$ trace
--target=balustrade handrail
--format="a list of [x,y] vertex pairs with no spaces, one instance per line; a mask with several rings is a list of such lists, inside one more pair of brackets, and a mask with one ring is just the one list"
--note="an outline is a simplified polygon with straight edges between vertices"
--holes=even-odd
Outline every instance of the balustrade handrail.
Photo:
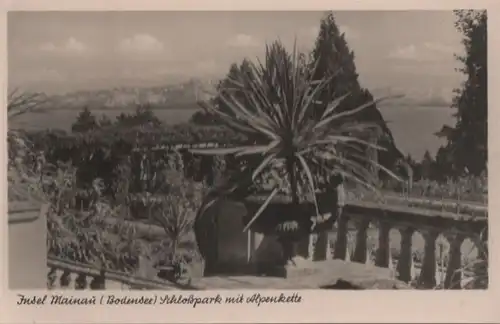
[[438,210],[420,207],[411,206],[407,206],[396,204],[385,203],[381,202],[357,200],[349,200],[346,204],[346,206],[350,206],[362,208],[363,207],[369,209],[379,209],[382,211],[390,211],[399,213],[410,214],[414,214],[417,216],[423,216],[427,217],[432,216],[451,218],[457,220],[463,220],[474,219],[479,221],[483,220],[486,221],[488,217],[480,215],[475,216],[463,213],[458,213],[446,211],[442,211]]
[[487,210],[488,204],[480,201],[466,200],[458,200],[447,198],[442,198],[430,196],[416,196],[411,194],[406,197],[401,195],[398,195],[397,192],[389,191],[383,191],[383,198],[389,199],[413,202],[426,202],[439,203],[443,205],[454,205],[469,206],[482,209]]
[[398,223],[394,225],[408,225],[417,228],[431,228],[443,231],[450,231],[464,233],[473,233],[478,234],[482,232],[488,224],[488,217],[480,215],[478,216],[473,216],[466,214],[443,211],[414,207],[402,206],[363,201],[350,201],[344,207],[344,212],[348,217],[352,217],[377,220],[378,221],[386,221],[390,223]]

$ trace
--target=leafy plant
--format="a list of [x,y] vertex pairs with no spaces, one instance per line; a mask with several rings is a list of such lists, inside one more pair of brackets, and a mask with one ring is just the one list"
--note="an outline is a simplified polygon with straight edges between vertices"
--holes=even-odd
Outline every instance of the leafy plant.
[[47,97],[40,93],[32,93],[20,91],[19,89],[14,89],[8,93],[7,100],[7,112],[9,121],[11,121],[16,117],[32,111],[36,108],[38,108],[47,102]]
[[[320,102],[319,94],[333,76],[319,80],[314,79],[316,66],[310,69],[294,47],[291,56],[280,42],[276,42],[266,48],[265,62],[256,64],[247,60],[247,68],[238,70],[230,81],[231,85],[219,89],[218,95],[224,104],[224,109],[206,104],[202,104],[203,108],[219,118],[225,125],[249,138],[249,145],[217,149],[192,149],[191,153],[207,155],[233,155],[237,157],[249,157],[248,162],[235,173],[221,190],[222,195],[229,195],[243,188],[243,192],[264,176],[270,177],[271,192],[253,218],[249,225],[262,213],[278,193],[286,193],[291,199],[291,204],[298,205],[303,197],[311,198],[318,214],[319,210],[315,196],[321,175],[339,174],[347,180],[377,191],[378,181],[372,171],[373,167],[384,171],[392,177],[399,179],[395,174],[367,156],[366,150],[384,150],[372,140],[377,137],[378,125],[370,123],[347,122],[347,118],[352,117],[364,109],[371,106],[375,102],[368,102],[352,110],[341,112],[336,111],[339,105],[349,94],[331,99],[328,103]],[[309,118],[319,102],[327,107],[317,120]]]
[[466,289],[487,289],[489,284],[489,265],[488,234],[488,230],[486,227],[474,241],[477,250],[477,254],[475,258],[470,258],[469,256],[472,251],[465,256],[465,262],[461,268],[456,271],[461,273],[462,277],[469,277],[465,280],[464,287]]
[[158,208],[151,212],[150,217],[151,223],[160,225],[163,228],[168,239],[167,245],[163,244],[162,250],[157,252],[161,254],[156,262],[161,265],[168,265],[172,267],[174,271],[174,276],[177,281],[182,275],[186,275],[187,265],[195,261],[198,257],[193,228],[196,213],[200,206],[204,192],[203,188],[192,181],[185,179],[181,171],[173,171],[169,173],[170,184],[168,192],[157,199]]
[[[34,150],[32,142],[25,132],[21,130],[9,128],[7,135],[8,153],[8,197],[9,201],[16,200],[32,200],[43,201],[43,196],[41,186],[40,187],[42,171],[46,162],[42,154]],[[32,111],[46,102],[46,98],[42,94],[36,93],[21,92],[18,88],[8,93],[7,104],[7,109],[8,121],[12,122],[16,117]]]

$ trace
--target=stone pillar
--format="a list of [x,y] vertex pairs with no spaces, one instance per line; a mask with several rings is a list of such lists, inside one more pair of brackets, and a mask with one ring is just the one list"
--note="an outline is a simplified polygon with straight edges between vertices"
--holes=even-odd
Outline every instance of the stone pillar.
[[313,259],[316,261],[321,261],[326,260],[331,258],[330,245],[329,247],[328,231],[321,231],[321,232],[317,234],[317,238],[314,250],[314,255]]
[[367,230],[369,226],[369,220],[364,219],[360,219],[355,221],[357,229],[356,238],[356,244],[352,261],[361,263],[365,263],[368,261],[367,254],[368,249],[367,248]]
[[348,218],[344,215],[339,215],[338,221],[337,234],[336,241],[334,247],[334,259],[338,259],[345,260],[348,255],[347,246],[348,223]]
[[419,285],[423,288],[430,289],[434,288],[436,285],[436,240],[439,234],[439,233],[431,229],[427,230],[423,230],[422,233],[425,241],[424,252],[424,256],[421,270],[420,275],[418,281]]
[[390,231],[391,227],[389,223],[385,221],[381,221],[379,224],[378,250],[377,248],[375,264],[379,267],[389,268],[390,264],[391,255],[390,244]]
[[444,284],[445,289],[461,289],[462,274],[458,271],[461,267],[462,260],[461,259],[461,248],[462,244],[465,239],[465,236],[457,233],[449,233],[445,235],[450,245],[448,262]]
[[405,228],[401,228],[399,229],[401,236],[401,241],[400,254],[397,266],[398,278],[400,280],[407,283],[413,279],[412,276],[413,256],[412,253],[412,240],[413,234],[415,230],[410,227]]

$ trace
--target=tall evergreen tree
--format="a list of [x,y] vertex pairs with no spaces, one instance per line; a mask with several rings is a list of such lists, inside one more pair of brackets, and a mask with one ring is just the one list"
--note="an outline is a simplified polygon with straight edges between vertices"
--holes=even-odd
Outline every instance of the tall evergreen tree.
[[[323,112],[326,107],[324,103],[329,102],[331,98],[341,96],[350,92],[350,95],[340,104],[339,111],[347,111],[355,108],[374,99],[369,90],[362,88],[358,80],[358,75],[354,61],[355,56],[353,51],[349,47],[345,38],[345,34],[340,32],[332,12],[327,12],[320,23],[319,33],[316,40],[314,48],[310,56],[310,65],[316,68],[315,73],[315,78],[319,80],[324,77],[331,77],[330,85],[323,90],[320,101],[317,105],[313,118],[318,118]],[[381,134],[379,134],[378,144],[385,147],[387,151],[380,152],[377,158],[380,164],[393,169],[396,167],[398,161],[404,160],[404,155],[396,148],[392,134],[388,128],[380,112],[375,104],[352,116],[352,120],[356,122],[369,122],[378,124],[381,130]]]
[[78,115],[76,120],[73,124],[71,128],[73,132],[85,132],[93,130],[99,127],[96,117],[88,108],[89,107],[85,107]]
[[433,177],[432,170],[433,172],[434,164],[434,160],[428,150],[426,150],[423,159],[421,163],[421,177],[425,179],[432,179]]
[[[202,125],[216,125],[220,123],[217,117],[212,114],[205,111],[197,111],[190,119],[190,121],[195,124]],[[230,80],[234,80],[244,63],[244,61],[239,67],[238,64],[234,63],[230,66],[229,70],[225,78],[219,81],[215,88],[218,92],[222,89],[227,88],[230,84]],[[224,104],[221,100],[219,96],[217,96],[211,99],[211,104],[212,104],[219,109],[224,109]]]
[[455,117],[457,118],[455,127],[445,125],[437,135],[446,138],[448,143],[439,153],[448,157],[438,156],[441,161],[453,161],[447,168],[454,175],[461,175],[469,173],[478,175],[487,170],[487,148],[488,144],[487,131],[487,114],[487,11],[467,10],[455,10],[457,19],[455,25],[458,31],[463,34],[462,43],[466,52],[463,56],[457,55],[456,57],[464,66],[457,70],[467,76],[460,89],[456,89],[452,108],[457,110]]

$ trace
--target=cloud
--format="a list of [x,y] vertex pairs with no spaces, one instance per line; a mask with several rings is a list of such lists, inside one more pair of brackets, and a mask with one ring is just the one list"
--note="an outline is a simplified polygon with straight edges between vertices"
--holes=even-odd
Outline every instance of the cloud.
[[254,36],[246,34],[239,34],[229,39],[227,43],[229,46],[236,47],[254,47],[259,45],[261,43]]
[[461,75],[456,73],[455,69],[456,65],[456,61],[445,62],[447,61],[412,61],[408,60],[406,61],[400,60],[396,62],[391,62],[388,68],[389,70],[398,74],[402,74],[406,75],[410,74],[416,76],[422,77],[443,78],[455,80],[455,79],[460,78]]
[[395,49],[389,52],[389,58],[395,59],[410,60],[417,60],[419,57],[416,46],[414,44],[402,47],[398,47]]
[[128,53],[159,53],[164,51],[164,44],[157,39],[153,36],[148,34],[137,34],[131,37],[121,40],[118,45],[118,49],[123,52]]
[[432,51],[439,52],[443,53],[450,54],[456,53],[457,49],[451,46],[445,44],[432,42],[427,42],[423,44],[427,49]]
[[457,49],[451,46],[445,44],[432,42],[426,42],[418,46],[414,44],[403,46],[399,46],[389,52],[388,58],[399,60],[414,61],[438,61],[444,58],[453,58],[453,53],[457,53]]
[[60,44],[56,44],[52,42],[42,43],[39,48],[41,51],[49,53],[70,54],[82,54],[89,50],[87,46],[73,37],[71,37],[64,42]]

